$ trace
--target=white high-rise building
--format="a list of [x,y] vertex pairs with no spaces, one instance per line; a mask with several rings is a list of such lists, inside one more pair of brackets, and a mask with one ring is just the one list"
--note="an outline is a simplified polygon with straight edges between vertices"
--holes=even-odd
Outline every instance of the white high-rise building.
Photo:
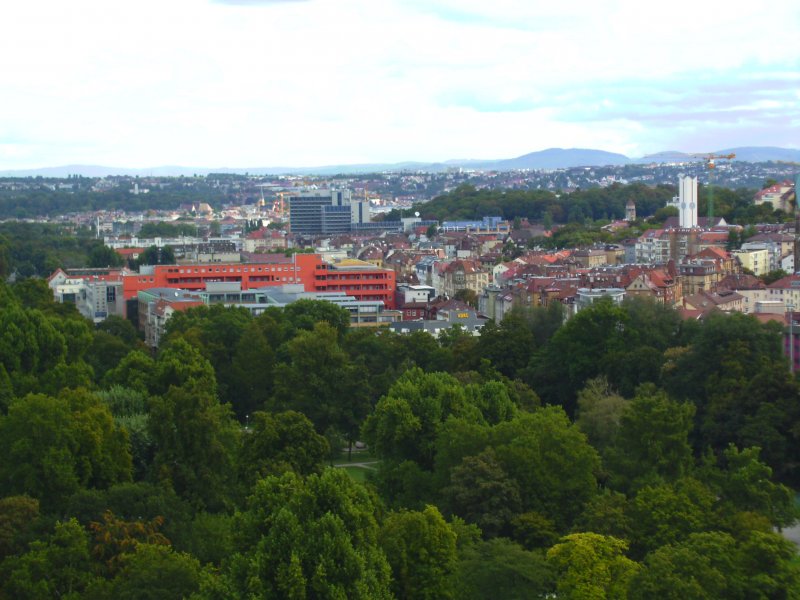
[[684,176],[679,176],[679,217],[680,227],[685,228],[696,228],[698,225],[698,208],[697,204],[698,188],[698,181],[696,177]]
[[682,228],[698,228],[698,181],[696,177],[685,176],[681,175],[679,179],[678,189],[679,193],[678,197],[673,197],[672,201],[668,203],[668,206],[673,206],[678,209],[679,217],[679,226]]

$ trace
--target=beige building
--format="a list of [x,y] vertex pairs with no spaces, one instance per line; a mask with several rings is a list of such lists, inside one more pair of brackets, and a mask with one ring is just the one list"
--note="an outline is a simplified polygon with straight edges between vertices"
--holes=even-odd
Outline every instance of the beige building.
[[770,260],[769,251],[765,248],[762,249],[736,250],[732,252],[733,256],[738,259],[743,269],[747,269],[757,277],[765,275],[770,271]]
[[767,286],[769,294],[765,300],[779,301],[783,303],[784,311],[793,310],[797,310],[800,305],[800,276],[796,275],[790,275],[779,280]]
[[577,263],[584,267],[591,268],[602,266],[608,264],[608,257],[605,250],[593,249],[587,250],[578,250],[573,253],[572,256]]
[[442,293],[451,297],[455,295],[459,290],[466,289],[472,290],[477,296],[481,295],[490,282],[490,276],[489,272],[482,269],[480,263],[476,260],[459,260],[457,259],[444,266],[440,272]]

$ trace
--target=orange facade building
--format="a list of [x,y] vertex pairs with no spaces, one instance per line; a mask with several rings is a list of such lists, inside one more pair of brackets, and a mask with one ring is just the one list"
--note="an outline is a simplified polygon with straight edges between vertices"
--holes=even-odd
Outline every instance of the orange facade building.
[[193,291],[204,290],[207,282],[239,282],[242,290],[289,284],[302,284],[305,290],[311,292],[342,291],[360,300],[383,300],[385,308],[394,309],[395,273],[391,270],[378,268],[371,264],[360,261],[347,260],[336,263],[326,263],[318,254],[295,254],[289,257],[281,254],[265,255],[259,262],[247,263],[222,263],[191,265],[157,265],[146,269],[142,272],[123,276],[123,295],[125,300],[134,299],[139,291],[154,288],[176,288]]

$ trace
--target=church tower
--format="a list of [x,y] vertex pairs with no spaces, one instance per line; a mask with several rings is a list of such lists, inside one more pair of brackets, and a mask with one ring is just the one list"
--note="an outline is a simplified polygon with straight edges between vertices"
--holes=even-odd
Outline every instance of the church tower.
[[636,207],[634,202],[632,199],[627,202],[625,209],[625,222],[632,222],[636,220]]

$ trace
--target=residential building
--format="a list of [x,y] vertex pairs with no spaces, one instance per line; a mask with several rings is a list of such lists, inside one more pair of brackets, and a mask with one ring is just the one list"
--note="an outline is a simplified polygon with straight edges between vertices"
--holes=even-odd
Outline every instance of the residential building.
[[637,276],[633,280],[625,289],[626,295],[632,297],[640,297],[650,299],[660,304],[668,306],[673,306],[676,302],[679,296],[678,291],[680,288],[675,279],[668,273],[660,269],[654,269],[647,272],[642,272]]
[[800,307],[800,275],[790,275],[767,285],[768,293],[767,300],[771,300],[780,301],[784,307],[784,311],[792,311]]
[[746,274],[737,274],[735,275],[729,275],[720,280],[717,285],[719,290],[730,290],[735,292],[742,296],[743,300],[743,312],[747,314],[758,312],[763,312],[763,307],[761,311],[757,309],[764,306],[764,303],[778,304],[781,313],[783,310],[783,302],[771,298],[769,291],[763,281],[752,275]]
[[764,247],[754,249],[742,249],[732,251],[732,255],[738,260],[742,268],[747,270],[758,276],[766,275],[770,270],[770,260],[769,251]]
[[722,290],[718,292],[712,292],[702,291],[694,295],[684,296],[683,303],[683,308],[692,311],[699,311],[706,313],[712,310],[719,310],[723,312],[744,312],[744,306],[743,297],[735,292],[728,290]]
[[788,213],[794,212],[796,201],[796,192],[794,183],[790,180],[786,180],[761,190],[754,195],[754,204],[759,205],[769,203],[774,210],[781,210]]
[[473,291],[476,296],[480,295],[489,284],[489,273],[483,269],[477,260],[463,260],[458,259],[443,264],[439,274],[441,280],[440,287],[436,286],[438,291],[440,289],[442,294],[452,297],[459,291],[465,289]]

